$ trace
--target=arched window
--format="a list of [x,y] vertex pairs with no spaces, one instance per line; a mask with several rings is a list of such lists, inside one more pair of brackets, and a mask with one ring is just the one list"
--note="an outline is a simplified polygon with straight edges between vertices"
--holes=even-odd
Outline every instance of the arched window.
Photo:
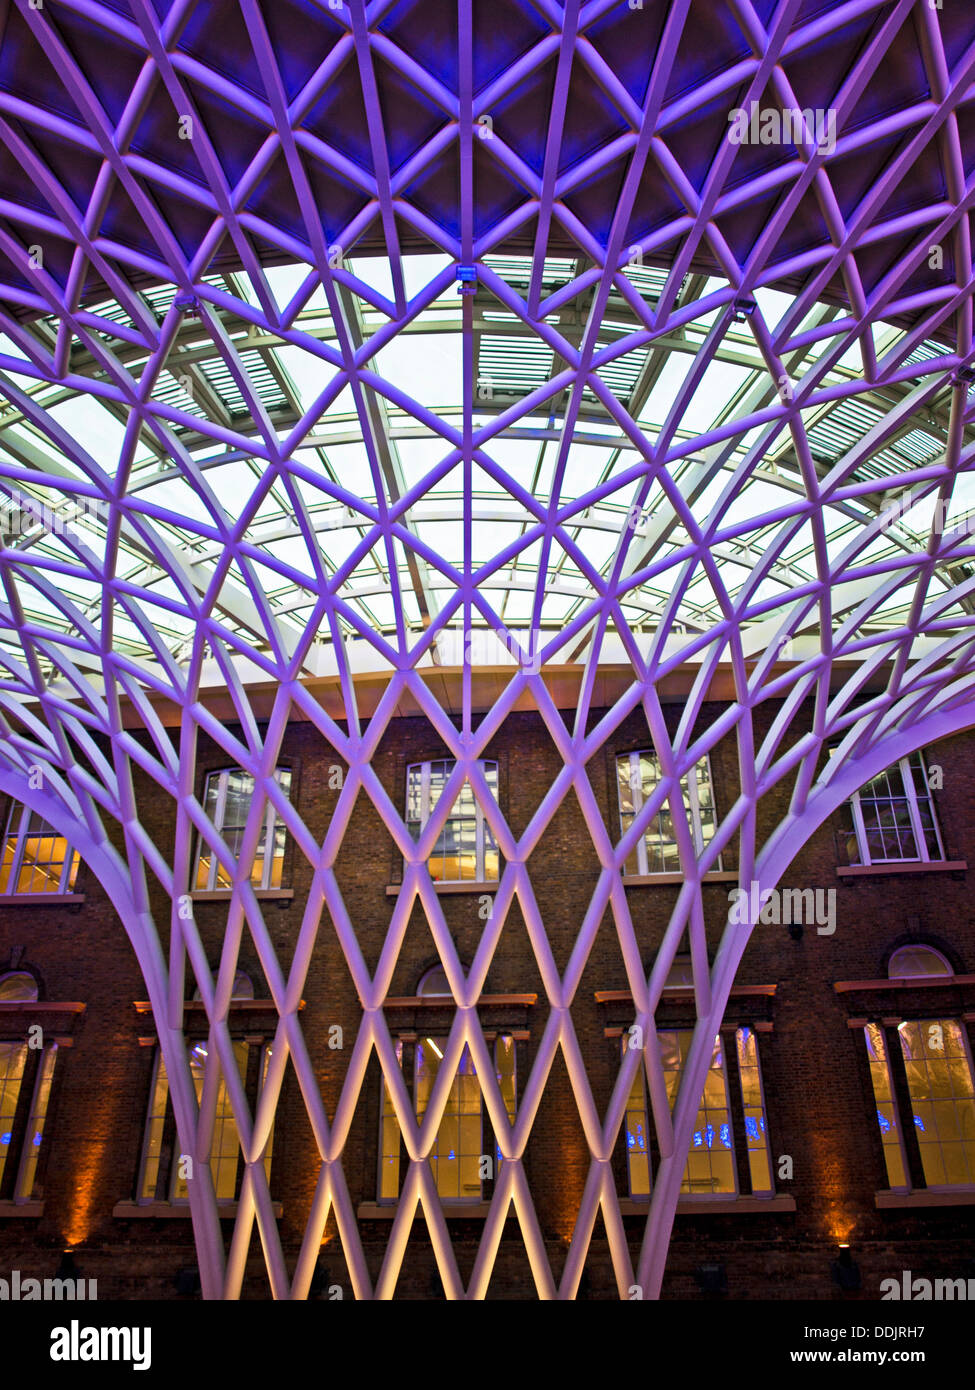
[[[453,804],[428,861],[429,872],[435,881],[448,882],[497,880],[499,876],[499,856],[496,841],[470,783],[465,781]],[[433,813],[455,764],[452,759],[412,764],[407,771],[407,829],[417,840]],[[482,760],[479,764],[490,792],[496,802],[498,794],[498,762]]]
[[951,966],[942,954],[930,946],[913,944],[904,946],[893,952],[888,965],[888,977],[892,979],[950,976],[954,973]]
[[[253,982],[248,974],[239,969],[235,974],[231,996],[232,1000],[251,999],[255,997]],[[197,987],[194,991],[193,997],[194,1001],[198,1001],[202,998],[200,989]]]
[[438,965],[427,971],[421,979],[417,988],[417,994],[424,997],[435,996],[450,996],[451,992],[444,969]]
[[34,812],[15,802],[9,814],[0,867],[0,895],[22,895],[48,893],[68,894],[73,892],[80,858],[61,834]]
[[15,1001],[36,1002],[39,996],[39,986],[33,975],[25,971],[14,971],[0,977],[0,1002],[11,1002]]
[[[204,795],[204,810],[225,842],[234,860],[238,861],[255,788],[253,775],[240,768],[229,768],[207,774]],[[287,829],[279,823],[273,803],[268,798],[265,803],[260,834],[251,869],[251,882],[255,888],[266,890],[281,887]],[[231,886],[231,872],[219,860],[201,835],[197,849],[194,886],[197,891],[228,891]],[[277,767],[274,776],[285,797],[290,798],[291,770]]]

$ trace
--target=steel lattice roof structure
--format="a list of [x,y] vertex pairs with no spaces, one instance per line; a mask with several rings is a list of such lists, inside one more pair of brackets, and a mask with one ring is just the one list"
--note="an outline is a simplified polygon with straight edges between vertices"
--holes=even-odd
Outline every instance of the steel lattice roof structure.
[[[159,1032],[184,1152],[202,1158],[189,1194],[205,1297],[237,1296],[256,1221],[274,1297],[305,1297],[331,1211],[357,1297],[391,1297],[419,1203],[448,1297],[484,1297],[512,1202],[540,1296],[574,1297],[600,1209],[622,1297],[634,1283],[657,1296],[699,1094],[748,932],[731,926],[708,964],[701,878],[737,836],[741,882],[774,886],[799,846],[847,796],[899,756],[975,722],[973,292],[975,37],[966,7],[901,0],[494,0],[213,0],[14,0],[0,9],[0,423],[0,785],[68,835],[107,889],[140,960]],[[417,1126],[383,1011],[406,922],[420,903],[457,1005],[442,1077],[469,1046],[504,1160],[471,1280],[462,1282],[428,1162],[447,1089]],[[426,717],[455,762],[448,794],[470,781],[504,856],[495,904],[471,968],[461,966],[426,865],[452,796],[415,842],[370,764],[390,719],[407,710]],[[521,1161],[556,1052],[565,1058],[592,1162],[565,1268],[551,1270]],[[546,992],[546,1028],[511,1126],[475,1009],[512,905],[524,915]],[[380,1278],[370,1280],[341,1161],[371,1051],[377,1051],[410,1159]],[[626,1052],[607,1113],[597,1112],[569,1009],[598,932],[617,934],[646,1050]],[[558,971],[532,887],[531,851],[565,797],[578,799],[601,869],[566,971]],[[352,805],[371,800],[407,864],[377,971],[368,971],[334,872]],[[286,1267],[261,1159],[287,1066],[296,1071],[323,1164],[301,1256]],[[363,1012],[337,1113],[325,1112],[297,1010],[316,940],[339,939]],[[215,1088],[197,1106],[183,1031],[187,965],[203,999],[247,1162],[233,1238],[225,1251],[206,1157]],[[565,764],[524,834],[515,837],[485,785],[478,756],[512,709],[537,710]],[[623,861],[665,801],[676,822],[685,881],[648,977],[622,885]],[[267,797],[315,872],[294,957],[279,961],[249,879]],[[641,710],[665,775],[626,836],[615,840],[600,816],[586,764],[631,712]],[[644,1065],[661,1156],[640,1257],[631,1261],[609,1167],[632,1078]],[[255,1114],[238,1086],[227,1017],[242,933],[252,935],[281,1024]],[[349,769],[327,836],[319,843],[273,781],[281,740],[291,717],[308,720]],[[258,788],[237,862],[197,799],[193,750],[202,732],[255,777]],[[672,1116],[651,1019],[681,941],[690,942],[698,1024]],[[719,739],[737,740],[741,792],[703,853],[696,853],[678,782]],[[223,956],[214,977],[187,902],[193,835],[202,834],[233,878]],[[156,846],[143,828],[133,768],[176,803],[176,845]],[[771,837],[757,844],[756,806],[784,784],[792,800]],[[772,113],[810,112],[785,138],[762,144],[760,117]],[[674,738],[663,719],[666,686],[679,675],[687,701]],[[775,720],[759,742],[753,711],[774,700]],[[172,900],[170,920],[152,916],[151,884]],[[729,697],[707,721],[701,707],[720,681]],[[733,112],[748,112],[748,140],[734,140]]]

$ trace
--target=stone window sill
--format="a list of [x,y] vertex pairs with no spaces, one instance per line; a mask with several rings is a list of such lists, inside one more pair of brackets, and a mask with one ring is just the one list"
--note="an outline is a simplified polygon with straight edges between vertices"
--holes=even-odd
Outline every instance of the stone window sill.
[[[119,1219],[192,1219],[189,1203],[173,1203],[156,1201],[144,1203],[124,1201],[116,1204],[112,1212],[113,1217]],[[238,1202],[217,1202],[217,1211],[220,1219],[235,1217],[238,1209]],[[271,1207],[276,1218],[281,1217],[284,1208],[280,1202],[274,1202]]]
[[[233,890],[229,889],[219,890],[193,890],[190,896],[193,901],[211,901],[218,902],[229,901],[233,895]],[[294,890],[283,888],[271,888],[269,889],[253,889],[254,897],[259,900],[274,900],[289,901],[294,898]]]
[[[470,1219],[483,1220],[488,1216],[491,1203],[482,1201],[467,1203],[441,1203],[441,1209],[446,1219]],[[398,1209],[398,1203],[363,1202],[357,1206],[357,1218],[361,1220],[385,1220],[392,1221],[396,1216]],[[513,1205],[509,1202],[507,1216],[515,1216]],[[417,1216],[422,1215],[422,1206],[418,1203]]]
[[875,1193],[875,1206],[879,1209],[911,1209],[968,1206],[975,1205],[975,1187],[950,1190],[922,1189],[910,1192],[883,1190]]
[[[454,882],[433,882],[434,889],[439,894],[472,894],[497,893],[499,886],[499,880],[481,881],[465,880]],[[385,892],[387,897],[397,897],[402,890],[402,884],[387,885]]]
[[86,895],[82,894],[38,893],[0,894],[0,907],[6,907],[10,908],[27,906],[32,907],[48,905],[52,906],[83,905],[86,900]]
[[837,877],[846,878],[896,875],[901,874],[949,872],[957,873],[966,871],[968,866],[966,860],[944,860],[942,861],[920,861],[886,862],[868,865],[838,866],[836,870]]
[[[683,884],[686,876],[681,873],[673,873],[667,872],[644,875],[630,875],[624,874],[622,880],[624,887],[663,886],[678,885]],[[702,883],[737,883],[739,878],[737,871],[710,871],[703,874]]]
[[[121,1220],[189,1220],[189,1202],[116,1202],[110,1213]],[[222,1220],[228,1216],[236,1216],[236,1202],[217,1202],[217,1214]],[[280,1202],[270,1202],[275,1216],[280,1216],[284,1209]]]
[[36,1219],[42,1217],[44,1213],[44,1202],[40,1200],[16,1201],[3,1199],[0,1203],[0,1219]]
[[[796,1211],[795,1199],[789,1195],[778,1195],[767,1197],[749,1195],[712,1198],[681,1197],[678,1201],[677,1214],[697,1216],[788,1213]],[[632,1199],[620,1199],[620,1210],[622,1215],[641,1215],[646,1218],[650,1201],[639,1201]]]

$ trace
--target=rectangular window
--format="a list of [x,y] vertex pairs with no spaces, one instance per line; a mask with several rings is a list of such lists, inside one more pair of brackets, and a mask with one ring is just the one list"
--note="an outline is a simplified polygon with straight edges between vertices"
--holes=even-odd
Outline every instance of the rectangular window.
[[[723,1050],[720,1034],[716,1039],[680,1192],[695,1195],[735,1194],[737,1187]],[[693,1030],[659,1032],[664,1074],[671,1111],[675,1105],[683,1066],[691,1045]]]
[[[624,1130],[626,1146],[628,1194],[633,1199],[648,1199],[652,1191],[648,1129],[648,1115],[644,1065],[642,1057],[629,1092],[624,1119]],[[621,1042],[624,1058],[627,1050],[629,1034],[624,1032]]]
[[906,1168],[883,1028],[878,1023],[869,1023],[864,1029],[871,1079],[881,1137],[889,1187],[894,1190],[907,1190],[909,1186],[906,1174]]
[[[189,1201],[187,1175],[178,1148],[165,1065],[161,1052],[157,1048],[145,1133],[138,1195],[141,1202],[163,1201],[168,1200],[179,1203]],[[210,1162],[217,1201],[224,1202],[235,1201],[241,1156],[237,1126],[225,1080],[221,1074],[218,1084],[210,1156]],[[189,1057],[197,1104],[202,1099],[208,1062],[207,1043],[191,1045]],[[249,1051],[246,1041],[234,1041],[233,1049],[241,1080],[246,1088]],[[262,1049],[258,1087],[263,1086],[270,1057],[270,1047]],[[265,1172],[270,1179],[273,1126],[264,1155]]]
[[752,1194],[772,1193],[771,1164],[756,1032],[752,1028],[744,1027],[736,1030],[736,1048],[743,1105],[744,1121]]
[[[439,882],[492,881],[499,878],[499,853],[493,833],[469,782],[465,781],[440,832],[428,862],[431,878]],[[418,838],[437,806],[455,764],[451,759],[410,765],[407,772],[407,827],[414,840]],[[494,801],[498,800],[498,764],[492,760],[479,763]]]
[[928,1187],[975,1186],[975,1091],[967,1042],[960,1022],[953,1019],[926,1019],[901,1023],[898,1029],[925,1181]]
[[[687,1196],[737,1195],[738,1190],[730,1112],[726,1061],[720,1035],[715,1044],[680,1191]],[[756,1031],[744,1026],[736,1030],[734,1059],[739,1069],[751,1187],[754,1195],[771,1195],[774,1190]],[[648,1111],[644,1069],[641,1064],[632,1082],[624,1116],[628,1190],[631,1199],[648,1199],[652,1190]],[[668,1098],[673,1111],[693,1031],[688,1029],[658,1032]],[[625,1031],[621,1041],[624,1056],[629,1036]]]
[[0,1042],[0,1181],[5,1170],[13,1137],[14,1123],[27,1060],[27,1044],[18,1042]]
[[[446,1203],[480,1202],[483,1198],[483,1181],[495,1176],[503,1160],[496,1139],[493,1146],[497,1168],[482,1179],[482,1160],[491,1156],[491,1146],[485,1147],[481,1090],[469,1049],[465,1047],[448,1095],[430,1161],[440,1198]],[[399,1198],[401,1166],[401,1134],[385,1077],[381,1081],[380,1154],[378,1201],[395,1202]],[[413,1060],[414,1104],[418,1123],[422,1124],[447,1046],[446,1037],[420,1037],[415,1043]],[[501,1033],[495,1040],[494,1057],[496,1077],[509,1123],[515,1123],[517,1102],[516,1045],[513,1036]],[[396,1041],[397,1065],[403,1066],[403,1041]]]
[[80,857],[53,827],[26,807],[15,803],[9,815],[0,868],[0,895],[53,893],[67,894],[74,891]]
[[[386,1080],[383,1076],[382,1093],[379,1188],[378,1197],[379,1202],[397,1201],[400,1188],[400,1128]],[[403,1042],[397,1039],[395,1046],[397,1064],[402,1070],[403,1054]]]
[[[224,841],[235,863],[239,861],[247,821],[255,792],[255,782],[252,775],[239,768],[233,768],[207,774],[204,796],[204,809],[214,828]],[[271,889],[281,887],[287,835],[285,826],[279,823],[273,803],[268,798],[264,807],[260,834],[251,869],[250,880],[254,888]],[[231,873],[200,835],[198,840],[194,886],[199,891],[229,891],[232,885]],[[286,798],[290,799],[291,770],[279,767],[275,772],[275,780]]]
[[[483,1151],[482,1136],[481,1092],[469,1049],[465,1046],[457,1072],[452,1083],[430,1160],[439,1195],[445,1202],[481,1201],[480,1157]],[[418,1122],[422,1123],[439,1071],[447,1038],[427,1038],[417,1040],[415,1052],[415,1103]]]
[[49,1104],[58,1047],[56,1041],[45,1045],[37,1072],[15,1191],[15,1200],[27,1201],[33,1195],[40,1153]]
[[[617,755],[616,763],[621,832],[625,834],[651,797],[662,777],[659,757],[651,749]],[[680,873],[681,867],[673,819],[667,799],[651,820],[626,862],[625,873],[636,875],[648,875],[660,873]],[[681,794],[696,853],[700,855],[715,833],[716,819],[709,760],[705,758],[696,764],[692,772],[680,779]],[[720,870],[720,855],[713,867]]]
[[919,751],[893,765],[871,781],[851,798],[844,810],[843,833],[848,862],[852,865],[943,860],[945,855],[923,756]]

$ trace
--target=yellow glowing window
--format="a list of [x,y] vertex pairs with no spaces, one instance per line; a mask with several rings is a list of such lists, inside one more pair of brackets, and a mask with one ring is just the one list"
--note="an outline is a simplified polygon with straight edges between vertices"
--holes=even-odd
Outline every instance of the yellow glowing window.
[[[160,1050],[157,1053],[143,1147],[142,1169],[139,1182],[139,1201],[146,1202],[166,1199],[165,1173],[162,1169],[164,1157],[168,1156],[169,1177],[168,1186],[170,1201],[188,1201],[189,1156],[180,1155],[171,1112],[168,1079],[164,1061]],[[210,1151],[210,1164],[217,1201],[226,1202],[235,1200],[241,1154],[237,1126],[225,1077],[221,1075],[218,1082]],[[202,1102],[209,1059],[208,1043],[202,1042],[191,1047],[189,1057],[191,1074],[198,1104]],[[233,1052],[241,1082],[246,1085],[249,1046],[244,1041],[234,1041]],[[261,1056],[259,1085],[263,1086],[271,1056],[271,1047],[266,1045]],[[264,1153],[265,1172],[270,1178],[273,1126]]]
[[73,893],[79,864],[79,856],[53,827],[26,807],[15,803],[10,812],[0,865],[0,894]]
[[[465,781],[451,807],[428,860],[429,871],[435,881],[447,882],[496,880],[499,876],[499,853],[493,833],[470,783]],[[407,776],[407,827],[414,839],[418,839],[431,817],[436,814],[443,791],[455,765],[450,759],[410,765]],[[480,761],[479,766],[491,797],[496,803],[498,796],[498,767],[496,762]]]
[[898,1030],[912,1108],[915,1133],[919,1146],[925,1181],[928,1187],[975,1186],[975,1096],[971,1061],[962,1025],[955,1019],[925,1019],[900,1023]]
[[[430,1161],[440,1197],[447,1202],[480,1201],[482,1196],[481,1157],[483,1151],[482,1136],[481,1091],[469,1050],[465,1047],[450,1089]],[[432,1093],[447,1044],[446,1038],[423,1037],[417,1040],[415,1051],[415,1102],[418,1122],[422,1124]]]
[[[652,1189],[650,1164],[649,1131],[645,1080],[643,1057],[635,1073],[628,1096],[624,1120],[629,1197],[638,1199],[649,1197]],[[627,1050],[630,1034],[626,1031],[621,1040],[624,1059]]]
[[[498,1142],[486,1148],[482,1122],[482,1093],[469,1050],[465,1048],[448,1094],[430,1161],[439,1196],[447,1203],[479,1202],[484,1197],[483,1180],[495,1178],[503,1159]],[[382,1082],[382,1094],[378,1196],[380,1202],[395,1202],[400,1195],[401,1133],[385,1077]],[[447,1047],[446,1037],[418,1037],[414,1050],[414,1101],[417,1120],[422,1125]],[[495,1075],[509,1123],[514,1124],[516,1113],[516,1048],[513,1036],[502,1034],[495,1039]],[[403,1042],[396,1044],[396,1064],[402,1068]]]
[[[715,1040],[711,1063],[707,1074],[704,1093],[698,1112],[681,1189],[682,1193],[694,1195],[734,1194],[737,1188],[727,1084],[722,1043],[719,1035]],[[693,1035],[691,1030],[659,1032],[664,1075],[671,1111],[675,1106],[681,1075]]]
[[882,1027],[876,1023],[868,1023],[864,1029],[870,1073],[882,1143],[888,1182],[891,1189],[907,1190],[908,1185],[896,1105],[892,1089],[888,1055]]
[[[222,860],[202,835],[197,847],[194,887],[199,891],[222,891],[231,889],[233,873],[239,863],[248,831],[258,834],[251,864],[250,881],[255,888],[270,889],[281,887],[287,833],[270,798],[263,798],[260,808],[254,808],[255,781],[252,775],[239,768],[208,773],[204,796],[204,811],[229,852],[229,863]],[[290,800],[291,774],[289,769],[277,768],[273,777],[284,800]],[[260,819],[255,827],[251,818],[252,808]]]
[[[701,1196],[738,1193],[724,1054],[720,1036],[715,1043],[680,1190],[684,1195]],[[736,1050],[743,1097],[743,1114],[753,1194],[772,1192],[770,1158],[756,1038],[752,1029],[743,1028],[736,1031]],[[636,1199],[649,1197],[652,1187],[648,1113],[644,1069],[641,1064],[631,1084],[624,1116],[624,1131],[629,1195]],[[672,1111],[677,1097],[681,1075],[693,1035],[691,1030],[659,1031],[658,1035],[668,1098]],[[623,1053],[628,1045],[629,1032],[622,1034]]]

